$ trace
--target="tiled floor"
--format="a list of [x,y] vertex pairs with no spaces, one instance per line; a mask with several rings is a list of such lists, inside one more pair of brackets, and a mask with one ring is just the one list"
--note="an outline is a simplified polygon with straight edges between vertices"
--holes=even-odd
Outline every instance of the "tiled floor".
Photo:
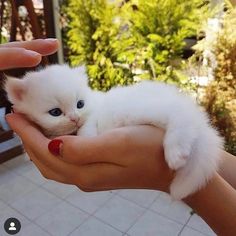
[[111,191],[91,193],[85,193],[81,191],[76,187],[57,183],[43,178],[38,171],[25,155],[22,155],[1,165],[0,166],[0,236],[6,236],[3,226],[5,220],[10,217],[14,217],[19,219],[22,226],[21,231],[16,235],[29,236],[68,236],[163,236],[208,236],[215,235],[203,220],[195,214],[191,215],[191,209],[182,203],[171,201],[168,195],[157,191],[139,190],[127,190]]

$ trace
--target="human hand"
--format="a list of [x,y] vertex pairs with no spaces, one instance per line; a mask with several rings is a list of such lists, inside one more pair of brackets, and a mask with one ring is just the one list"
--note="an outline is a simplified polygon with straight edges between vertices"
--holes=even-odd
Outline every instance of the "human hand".
[[38,40],[19,42],[12,42],[0,45],[0,70],[4,70],[9,69],[23,67],[31,67],[35,66],[39,64],[42,58],[42,56],[44,56],[52,54],[56,52],[58,48],[58,43],[57,39],[36,39]]
[[[6,118],[12,128],[21,138],[30,157],[44,177],[63,183],[76,185],[84,191],[94,191],[127,188],[154,189],[169,192],[169,186],[175,174],[168,168],[163,156],[163,152],[162,143],[164,134],[162,130],[149,126],[140,126],[126,127],[115,129],[96,137],[90,138],[85,138],[77,136],[63,136],[57,137],[63,141],[60,151],[60,156],[54,156],[48,150],[48,145],[51,140],[46,138],[40,131],[20,114],[9,114]],[[217,235],[235,235],[236,231],[236,223],[231,219],[235,219],[236,205],[236,191],[225,181],[217,173],[205,187],[183,200],[193,209],[210,225]]]
[[[61,174],[56,171],[59,175],[65,174],[66,183],[71,183],[76,185],[84,191],[96,191],[103,190],[132,188],[141,189],[151,189],[163,191],[169,193],[169,187],[174,177],[174,172],[170,170],[165,162],[162,146],[163,138],[163,132],[156,128],[149,126],[135,126],[131,127],[125,127],[113,130],[102,135],[89,139],[73,136],[59,137],[63,142],[60,151],[61,160],[72,164],[75,168],[70,175],[70,167],[66,170],[62,170]],[[216,173],[209,181],[206,186],[183,200],[188,205],[201,217],[210,225],[217,235],[236,235],[236,226],[234,220],[236,216],[236,191]],[[222,152],[223,157],[228,153]]]
[[87,138],[76,136],[64,136],[58,137],[63,143],[61,146],[60,155],[56,156],[51,154],[48,149],[48,145],[51,140],[45,137],[37,128],[24,118],[24,116],[19,114],[9,114],[6,118],[11,127],[21,138],[27,152],[32,160],[44,177],[63,183],[76,185],[84,191],[94,191],[127,188],[157,189],[163,191],[168,192],[170,183],[174,177],[173,173],[168,167],[164,160],[162,144],[163,136],[163,131],[159,129],[149,126],[141,126],[125,127],[112,130],[96,137]]

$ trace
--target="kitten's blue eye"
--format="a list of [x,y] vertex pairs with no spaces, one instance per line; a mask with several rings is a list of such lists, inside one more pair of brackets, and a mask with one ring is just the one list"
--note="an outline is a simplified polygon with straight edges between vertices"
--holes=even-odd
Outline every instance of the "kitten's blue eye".
[[57,117],[55,116],[60,116],[62,113],[61,109],[59,108],[55,108],[50,110],[47,112],[51,115]]
[[80,109],[84,107],[84,101],[83,100],[79,100],[77,103],[77,108]]

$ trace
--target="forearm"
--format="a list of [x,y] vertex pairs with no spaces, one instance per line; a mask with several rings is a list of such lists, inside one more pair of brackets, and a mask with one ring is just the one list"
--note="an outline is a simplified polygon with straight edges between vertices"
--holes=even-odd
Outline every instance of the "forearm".
[[235,189],[236,189],[236,177],[235,173],[236,169],[236,157],[226,152],[223,152],[222,159],[218,173]]
[[[79,136],[65,136],[60,138],[63,142],[63,155],[57,158],[49,153],[47,148],[49,140],[44,137],[40,131],[36,128],[21,115],[17,114],[7,115],[7,119],[13,129],[22,138],[23,142],[27,147],[32,159],[46,178],[65,183],[74,184],[84,188],[95,190],[131,188],[147,188],[160,190],[168,192],[169,185],[174,177],[174,173],[170,171],[165,161],[162,143],[163,141],[164,132],[150,126],[145,126],[123,127],[114,131],[108,132],[98,137],[91,139],[80,138]],[[199,214],[219,236],[232,236],[236,235],[236,191],[217,173],[207,186],[191,196],[185,199],[185,202]],[[34,141],[31,137],[35,137]]]
[[220,175],[216,174],[208,184],[206,187],[202,189],[198,192],[193,195],[188,197],[183,201],[186,203],[200,215],[208,224],[215,232],[218,236],[230,236],[236,235],[236,192]]

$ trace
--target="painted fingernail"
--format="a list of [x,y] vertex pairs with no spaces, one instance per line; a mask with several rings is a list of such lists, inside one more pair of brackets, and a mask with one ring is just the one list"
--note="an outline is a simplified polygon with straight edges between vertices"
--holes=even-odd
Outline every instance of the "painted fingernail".
[[56,42],[58,40],[55,38],[46,38],[45,40],[49,42]]
[[60,155],[60,148],[63,143],[63,141],[59,139],[55,139],[51,141],[50,141],[48,145],[48,149],[53,155],[58,156]]

